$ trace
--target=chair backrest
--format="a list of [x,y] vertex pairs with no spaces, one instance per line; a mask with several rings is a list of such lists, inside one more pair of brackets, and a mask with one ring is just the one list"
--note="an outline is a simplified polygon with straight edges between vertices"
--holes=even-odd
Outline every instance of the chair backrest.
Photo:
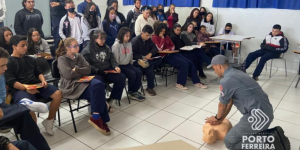
[[47,60],[43,57],[37,57],[36,60],[37,65],[39,66],[43,73],[43,75],[51,75],[51,68]]
[[60,75],[59,70],[57,66],[58,63],[56,59],[52,62],[51,70],[52,68],[52,77],[55,78],[60,78]]
[[55,46],[50,46],[50,51],[53,58],[55,58],[56,54],[55,55],[56,51]]

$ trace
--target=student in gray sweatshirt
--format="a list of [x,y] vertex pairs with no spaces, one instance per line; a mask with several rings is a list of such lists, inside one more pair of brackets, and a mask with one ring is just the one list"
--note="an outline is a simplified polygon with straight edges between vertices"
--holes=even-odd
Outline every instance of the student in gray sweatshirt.
[[112,52],[121,69],[123,74],[128,78],[128,85],[129,95],[131,99],[141,101],[145,100],[145,96],[144,98],[140,92],[138,92],[138,91],[141,86],[142,71],[138,68],[132,65],[133,63],[133,58],[132,45],[130,41],[131,33],[130,29],[126,27],[122,27],[124,28],[121,28],[114,43],[112,47]]

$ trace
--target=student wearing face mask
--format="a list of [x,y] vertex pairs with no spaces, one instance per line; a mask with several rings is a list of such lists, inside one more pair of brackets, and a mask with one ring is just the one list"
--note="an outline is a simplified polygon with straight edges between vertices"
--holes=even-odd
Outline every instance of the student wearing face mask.
[[164,22],[162,21],[167,20],[167,18],[164,12],[164,6],[162,4],[158,4],[157,9],[158,9],[157,12],[157,16],[158,20]]
[[158,20],[157,15],[157,7],[155,6],[151,6],[151,11],[150,16],[153,20],[155,22]]
[[206,15],[207,15],[207,12],[205,7],[200,7],[200,15],[202,19],[202,22],[204,20]]
[[[221,35],[233,35],[235,34],[233,30],[232,32],[232,25],[231,23],[227,23],[225,26],[225,29],[223,26],[218,33],[219,37]],[[235,56],[237,56],[237,51],[238,47],[235,47],[234,49],[234,45],[232,43],[228,43],[228,51],[229,50],[233,50],[232,53],[234,53]],[[224,50],[227,45],[226,45],[227,43],[225,42],[223,43],[222,41],[222,49]]]
[[175,4],[170,4],[169,10],[166,12],[166,15],[169,29],[172,29],[174,24],[178,22],[179,20],[178,15],[175,11]]
[[131,30],[132,34],[132,38],[133,37],[137,36],[135,34],[135,23],[138,17],[141,13],[141,9],[140,11],[141,5],[141,0],[134,0],[134,8],[128,12],[127,17],[127,22],[128,26]]
[[106,9],[106,13],[103,22],[103,26],[105,33],[106,31],[107,36],[105,44],[109,46],[111,48],[114,43],[118,33],[119,29],[119,25],[116,20],[116,11],[114,7],[109,7]]
[[83,44],[83,48],[85,47],[90,40],[89,34],[90,36],[91,31],[96,30],[103,30],[103,26],[101,20],[101,18],[96,14],[98,13],[96,8],[96,4],[92,2],[90,2],[87,6],[86,11],[85,9],[84,15],[81,20],[82,31],[83,31],[82,37],[84,41]]
[[149,26],[153,27],[154,21],[148,16],[150,16],[151,8],[152,7],[145,5],[147,6],[144,6],[141,8],[142,14],[137,18],[135,26],[135,32],[136,36],[140,35],[142,31],[142,28],[146,25],[151,25]]
[[201,23],[201,25],[202,25],[206,26],[207,30],[207,32],[209,35],[210,36],[214,36],[215,32],[215,28],[213,18],[213,14],[210,12],[209,12]]
[[[89,3],[94,2],[91,0],[84,0],[84,2],[80,3],[77,7],[78,14],[79,13],[84,14],[87,6]],[[97,14],[101,19],[101,14],[98,6],[96,5]]]
[[127,27],[128,26],[125,18],[123,14],[124,13],[119,12],[118,9],[118,1],[116,0],[108,0],[107,2],[107,6],[110,6],[115,8],[116,12],[116,20],[117,22],[120,26],[120,28],[125,27]]
[[81,23],[82,16],[76,12],[75,11],[75,5],[73,1],[74,0],[66,0],[65,3],[65,8],[68,12],[67,15],[66,15],[61,19],[59,29],[59,34],[62,40],[63,40],[69,37],[75,38],[80,46],[80,52],[83,48],[82,30]]

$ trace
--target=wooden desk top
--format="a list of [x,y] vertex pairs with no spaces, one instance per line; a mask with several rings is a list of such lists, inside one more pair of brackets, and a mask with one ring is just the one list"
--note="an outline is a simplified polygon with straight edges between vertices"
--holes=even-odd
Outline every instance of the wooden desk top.
[[178,50],[174,50],[172,51],[158,51],[159,54],[167,54],[178,53],[180,51]]
[[299,54],[300,54],[300,51],[293,50],[294,53]]
[[252,36],[248,36],[234,35],[222,35],[220,36],[210,37],[210,39],[216,40],[229,41],[240,42],[244,40],[245,39],[247,39],[256,38]]

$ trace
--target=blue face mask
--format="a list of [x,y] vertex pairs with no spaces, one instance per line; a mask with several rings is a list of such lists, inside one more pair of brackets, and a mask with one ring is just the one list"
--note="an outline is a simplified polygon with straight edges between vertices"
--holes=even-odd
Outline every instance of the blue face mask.
[[73,13],[75,12],[75,8],[71,8],[67,9],[68,12]]

